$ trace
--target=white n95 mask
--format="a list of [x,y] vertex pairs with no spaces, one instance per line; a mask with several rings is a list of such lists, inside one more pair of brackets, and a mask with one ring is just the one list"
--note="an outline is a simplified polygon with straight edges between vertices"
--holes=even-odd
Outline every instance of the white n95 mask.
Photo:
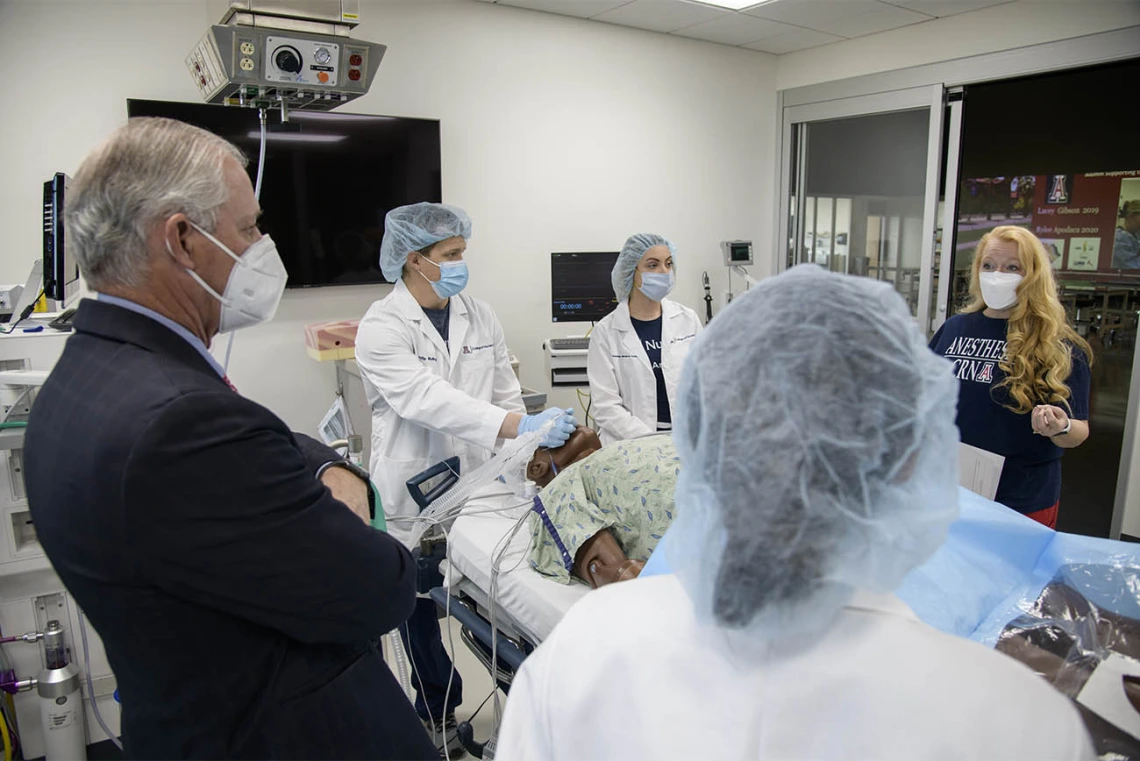
[[224,333],[268,321],[274,316],[284,291],[288,276],[275,244],[269,235],[263,236],[244,251],[243,255],[238,256],[214,236],[192,222],[193,227],[233,259],[235,264],[231,271],[223,294],[219,294],[204,281],[200,275],[192,270],[186,270],[193,279],[222,304],[219,332]]
[[1023,278],[1021,274],[997,272],[981,272],[978,277],[983,300],[988,308],[999,311],[1007,309],[1016,304],[1018,299],[1016,291]]

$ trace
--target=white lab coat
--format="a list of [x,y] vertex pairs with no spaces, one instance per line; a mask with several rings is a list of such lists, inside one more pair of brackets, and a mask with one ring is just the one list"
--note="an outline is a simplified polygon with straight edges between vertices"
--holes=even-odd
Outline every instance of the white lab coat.
[[[499,442],[497,436],[507,412],[525,413],[519,382],[512,371],[503,329],[488,304],[463,293],[450,299],[449,343],[445,342],[401,280],[387,297],[374,303],[360,322],[356,342],[356,357],[372,412],[372,426],[370,471],[388,518],[415,516],[420,511],[405,487],[408,479],[450,456],[461,456],[461,473],[467,473],[486,462]],[[389,533],[407,544],[410,524],[389,522]]]
[[[628,303],[622,302],[593,328],[590,337],[587,366],[591,398],[591,415],[596,422],[603,445],[657,432],[657,389],[655,377],[647,354],[632,324]],[[675,394],[684,360],[702,325],[692,309],[665,298],[662,303],[662,334],[661,361],[671,414],[675,408]]]
[[821,640],[800,651],[757,653],[746,656],[730,644],[745,634],[697,624],[690,600],[674,575],[628,581],[595,591],[576,603],[513,680],[497,745],[496,760],[511,761],[670,759],[1094,759],[1095,755],[1074,705],[1022,664],[973,642],[944,634],[918,621],[904,603],[892,596],[859,593]]

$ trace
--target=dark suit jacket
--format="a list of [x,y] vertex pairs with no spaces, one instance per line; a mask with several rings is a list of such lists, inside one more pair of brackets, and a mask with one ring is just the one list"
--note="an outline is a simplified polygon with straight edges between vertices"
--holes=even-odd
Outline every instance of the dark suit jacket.
[[408,552],[394,539],[367,526],[315,478],[316,468],[338,456],[313,440],[294,434],[270,411],[232,391],[190,343],[150,318],[110,304],[87,300],[78,308],[73,335],[33,406],[26,441],[26,487],[36,532],[56,571],[102,638],[120,689],[125,750],[133,758],[438,758],[417,716],[378,652],[377,639],[407,618],[414,606],[414,568]]

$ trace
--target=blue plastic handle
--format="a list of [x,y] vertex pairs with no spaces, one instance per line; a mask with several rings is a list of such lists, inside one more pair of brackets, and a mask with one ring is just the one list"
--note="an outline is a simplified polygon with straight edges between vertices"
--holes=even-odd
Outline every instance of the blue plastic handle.
[[[459,480],[460,468],[459,456],[455,456],[438,463],[413,477],[406,482],[406,486],[411,496],[421,510],[425,509],[455,484]],[[420,487],[428,480],[444,474],[449,475],[425,494]]]

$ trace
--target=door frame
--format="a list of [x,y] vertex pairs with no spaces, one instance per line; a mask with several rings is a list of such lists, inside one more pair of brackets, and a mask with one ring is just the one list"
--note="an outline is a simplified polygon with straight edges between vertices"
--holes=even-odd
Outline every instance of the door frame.
[[[920,259],[920,287],[917,319],[924,329],[929,326],[932,303],[933,258],[941,177],[941,157],[945,88],[940,84],[924,86],[785,107],[782,112],[781,147],[781,170],[779,182],[779,222],[776,230],[787,231],[777,239],[775,270],[780,273],[788,267],[790,252],[799,248],[803,240],[802,230],[806,195],[803,191],[806,178],[807,154],[810,147],[805,139],[813,122],[923,109],[929,110],[926,180],[924,192],[922,249]],[[796,174],[796,208],[792,215],[792,171]]]

